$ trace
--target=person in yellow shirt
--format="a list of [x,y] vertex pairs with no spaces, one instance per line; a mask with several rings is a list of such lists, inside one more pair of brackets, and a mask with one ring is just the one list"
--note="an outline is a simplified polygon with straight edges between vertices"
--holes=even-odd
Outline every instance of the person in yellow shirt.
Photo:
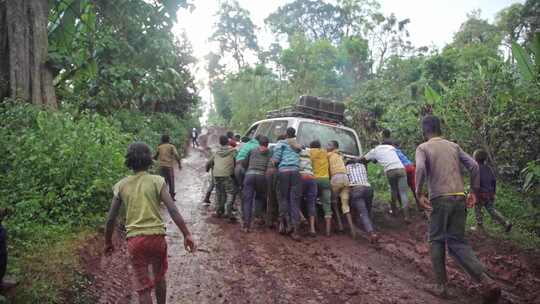
[[[120,212],[121,204],[125,205],[125,224],[127,235],[127,246],[130,260],[135,274],[136,284],[136,290],[139,296],[139,303],[152,303],[151,291],[154,287],[157,303],[166,303],[166,285],[165,276],[167,269],[167,244],[165,238],[165,224],[160,213],[160,203],[163,201],[172,219],[184,235],[184,247],[189,252],[195,252],[196,246],[191,234],[171,197],[163,177],[149,174],[147,170],[152,164],[152,155],[149,147],[144,142],[136,142],[129,145],[125,163],[127,167],[133,170],[134,174],[124,178],[113,186],[113,197],[107,220],[105,234],[105,253],[108,257],[114,250],[112,239],[116,219]],[[149,275],[149,266],[151,266],[153,275]]]
[[318,194],[320,198],[322,205],[325,221],[326,235],[330,236],[331,226],[332,211],[331,200],[331,192],[329,172],[328,155],[326,150],[321,148],[321,144],[319,140],[316,140],[310,143],[309,155],[312,162],[313,172],[317,186]]
[[171,197],[175,200],[175,187],[174,168],[174,164],[178,163],[179,168],[181,168],[181,160],[180,156],[177,151],[176,147],[170,143],[170,136],[165,134],[161,136],[161,142],[156,151],[154,158],[159,161],[159,171],[160,175],[164,178],[168,186]]
[[356,232],[352,220],[349,203],[349,181],[345,164],[342,156],[339,152],[339,143],[333,139],[327,145],[329,167],[330,181],[332,192],[332,206],[336,215],[339,233],[344,231],[343,226],[337,205],[338,197],[341,202],[341,209],[347,220],[350,227],[352,237],[356,238]]

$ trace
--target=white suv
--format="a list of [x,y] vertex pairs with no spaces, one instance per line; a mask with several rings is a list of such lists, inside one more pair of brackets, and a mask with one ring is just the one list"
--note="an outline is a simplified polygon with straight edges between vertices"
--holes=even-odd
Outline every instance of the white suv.
[[262,120],[255,123],[248,129],[246,136],[251,138],[258,135],[264,135],[268,137],[271,144],[276,143],[277,139],[279,135],[285,134],[287,127],[293,127],[297,132],[297,141],[307,147],[309,147],[311,142],[315,140],[319,140],[324,148],[330,140],[336,140],[339,144],[339,150],[347,157],[360,157],[362,154],[362,150],[358,135],[355,130],[336,123],[313,119],[300,117],[281,117]]

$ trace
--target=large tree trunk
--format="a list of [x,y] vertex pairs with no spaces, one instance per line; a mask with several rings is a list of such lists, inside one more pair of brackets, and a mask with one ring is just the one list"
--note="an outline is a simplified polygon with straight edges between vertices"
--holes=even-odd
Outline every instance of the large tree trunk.
[[56,107],[57,103],[53,83],[53,75],[51,69],[47,66],[48,50],[47,26],[48,18],[48,0],[0,0],[0,100],[6,97],[17,98],[31,102],[35,104]]

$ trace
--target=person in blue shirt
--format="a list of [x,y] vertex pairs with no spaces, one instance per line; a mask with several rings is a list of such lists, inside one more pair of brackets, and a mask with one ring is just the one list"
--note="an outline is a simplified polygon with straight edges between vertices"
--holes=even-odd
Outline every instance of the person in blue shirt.
[[[279,188],[278,194],[279,224],[279,233],[284,234],[289,233],[294,240],[299,241],[298,231],[299,217],[299,202],[301,194],[301,176],[299,171],[300,159],[299,155],[287,140],[279,140],[273,151],[272,162],[278,169],[277,176]],[[287,129],[287,139],[295,138],[295,129],[291,127]]]
[[416,168],[415,164],[411,161],[409,159],[399,148],[399,146],[394,142],[393,146],[395,147],[395,151],[397,155],[404,167],[407,175],[407,183],[413,194],[416,204],[417,210],[419,211],[422,209],[415,193],[415,185],[416,181],[415,176]]

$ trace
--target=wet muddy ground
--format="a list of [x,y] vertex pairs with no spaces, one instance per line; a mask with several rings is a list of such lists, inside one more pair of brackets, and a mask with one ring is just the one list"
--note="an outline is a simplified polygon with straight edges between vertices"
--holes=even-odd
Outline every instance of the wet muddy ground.
[[[425,290],[425,285],[431,282],[432,277],[426,237],[426,223],[418,216],[415,223],[407,226],[399,220],[379,214],[375,221],[381,236],[380,246],[373,246],[364,239],[352,240],[348,235],[335,235],[331,237],[303,238],[301,242],[295,242],[268,229],[258,228],[249,234],[241,233],[239,224],[233,224],[211,217],[212,209],[204,206],[200,203],[207,184],[207,174],[203,171],[206,157],[202,150],[193,150],[183,162],[182,170],[176,173],[177,204],[201,250],[194,255],[184,251],[181,234],[166,214],[169,250],[168,303],[481,303],[477,287],[449,260],[452,300],[443,300],[435,297]],[[469,238],[477,253],[503,287],[503,299],[498,303],[540,303],[540,252],[524,251],[504,242],[475,235]],[[91,241],[81,252],[83,263],[94,282],[88,292],[94,295],[98,303],[137,303],[135,294],[131,292],[131,274],[125,250],[125,243],[121,236],[114,239],[118,249],[111,257],[106,258],[101,255],[101,236]]]

